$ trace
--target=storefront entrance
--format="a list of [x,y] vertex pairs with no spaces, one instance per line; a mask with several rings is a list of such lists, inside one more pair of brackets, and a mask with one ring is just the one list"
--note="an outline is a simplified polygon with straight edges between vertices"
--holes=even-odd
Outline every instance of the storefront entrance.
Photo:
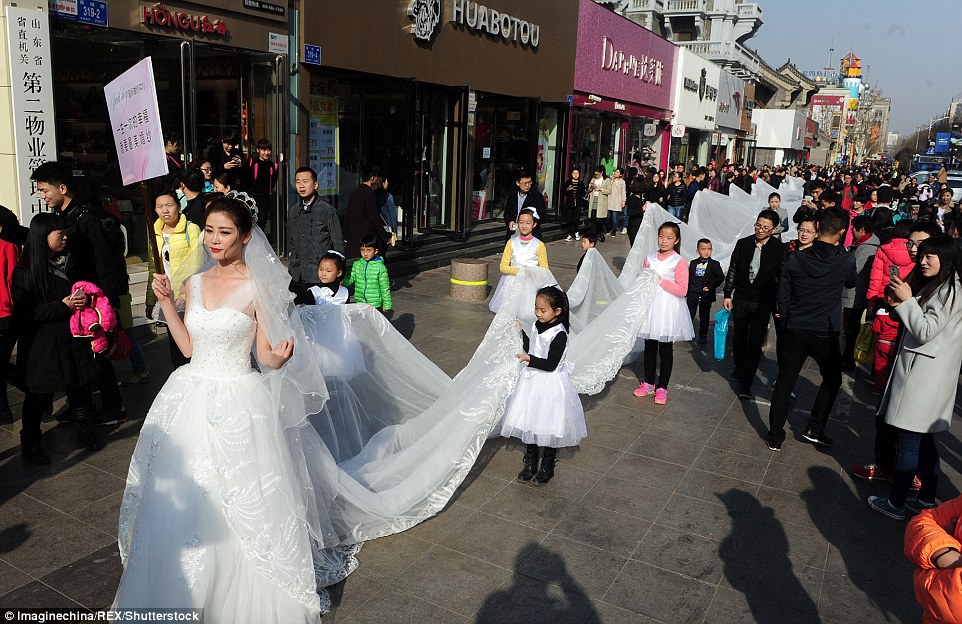
[[[151,38],[120,30],[90,31],[67,24],[55,35],[52,45],[59,158],[69,163],[81,182],[96,189],[106,203],[117,203],[128,232],[128,253],[143,256],[146,250],[145,197],[139,186],[123,187],[104,100],[103,86],[144,57],[152,57],[162,126],[166,136],[180,136],[183,147],[183,162],[190,163],[211,148],[220,150],[220,137],[228,128],[239,132],[245,157],[256,156],[255,143],[265,137],[274,145],[273,159],[278,160],[283,156],[287,84],[284,57],[252,53],[207,43]],[[286,174],[283,161],[273,205],[265,208],[270,211],[270,237],[275,244],[281,242],[286,201]],[[154,192],[169,182],[158,179],[149,185]]]

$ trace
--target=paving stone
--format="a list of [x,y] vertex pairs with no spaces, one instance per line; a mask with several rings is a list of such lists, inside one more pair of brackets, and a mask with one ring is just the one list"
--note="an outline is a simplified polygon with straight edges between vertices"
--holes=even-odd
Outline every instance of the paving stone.
[[641,519],[583,503],[576,506],[552,532],[552,534],[574,540],[609,552],[618,556],[627,558],[636,548],[651,526],[651,521]]
[[548,533],[482,512],[478,512],[470,517],[461,524],[458,532],[442,539],[439,544],[447,548],[476,558],[506,569],[514,569],[517,558],[523,549],[531,543],[540,543]]
[[79,604],[105,608],[112,604],[123,570],[117,545],[114,543],[69,564],[41,578],[41,581]]
[[760,484],[768,467],[769,459],[757,458],[712,448],[706,447],[693,464],[695,468],[705,471],[753,483]]
[[[479,611],[488,596],[496,591],[511,575],[508,570],[435,545],[406,570],[403,575],[391,581],[393,586],[430,603],[444,606],[465,616],[472,616]],[[533,544],[534,549],[541,548]]]
[[689,466],[693,463],[700,453],[703,446],[699,444],[691,444],[657,434],[653,432],[646,432],[636,439],[628,450],[629,452],[659,460]]
[[680,623],[701,622],[705,615],[715,591],[715,587],[671,571],[661,569],[643,562],[629,561],[606,596],[604,600],[616,606],[668,623]]
[[516,571],[537,580],[558,585],[564,589],[600,599],[606,593],[626,562],[626,558],[615,555],[609,552],[552,534],[547,537],[540,545],[526,547],[519,559],[519,565]]
[[655,524],[648,533],[631,558],[646,562],[660,568],[673,571],[698,580],[714,584],[721,578],[723,563],[719,554],[720,542],[673,529],[666,526]]

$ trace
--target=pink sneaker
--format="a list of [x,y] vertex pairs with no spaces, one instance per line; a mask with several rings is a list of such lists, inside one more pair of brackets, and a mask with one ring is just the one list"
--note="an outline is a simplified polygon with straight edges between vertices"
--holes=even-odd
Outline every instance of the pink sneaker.
[[643,382],[633,391],[633,395],[637,397],[644,397],[655,393],[655,387],[651,384]]
[[667,390],[663,388],[657,388],[654,393],[654,403],[658,405],[664,405],[667,401],[668,396],[667,394]]

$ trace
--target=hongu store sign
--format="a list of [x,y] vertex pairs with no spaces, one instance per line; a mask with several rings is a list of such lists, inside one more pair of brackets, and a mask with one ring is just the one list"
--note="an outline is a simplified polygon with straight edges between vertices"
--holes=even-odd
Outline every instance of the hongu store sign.
[[142,22],[146,25],[172,29],[200,35],[207,35],[225,37],[228,33],[226,22],[219,19],[212,19],[206,15],[198,15],[175,9],[169,9],[162,3],[157,3],[151,6],[143,6],[142,11]]

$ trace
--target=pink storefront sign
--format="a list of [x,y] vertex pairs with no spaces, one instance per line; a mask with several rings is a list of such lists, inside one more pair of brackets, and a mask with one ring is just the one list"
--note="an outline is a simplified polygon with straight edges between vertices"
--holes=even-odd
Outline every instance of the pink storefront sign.
[[641,105],[666,112],[670,110],[675,51],[673,44],[635,23],[618,15],[590,0],[580,0],[575,68],[574,91]]

